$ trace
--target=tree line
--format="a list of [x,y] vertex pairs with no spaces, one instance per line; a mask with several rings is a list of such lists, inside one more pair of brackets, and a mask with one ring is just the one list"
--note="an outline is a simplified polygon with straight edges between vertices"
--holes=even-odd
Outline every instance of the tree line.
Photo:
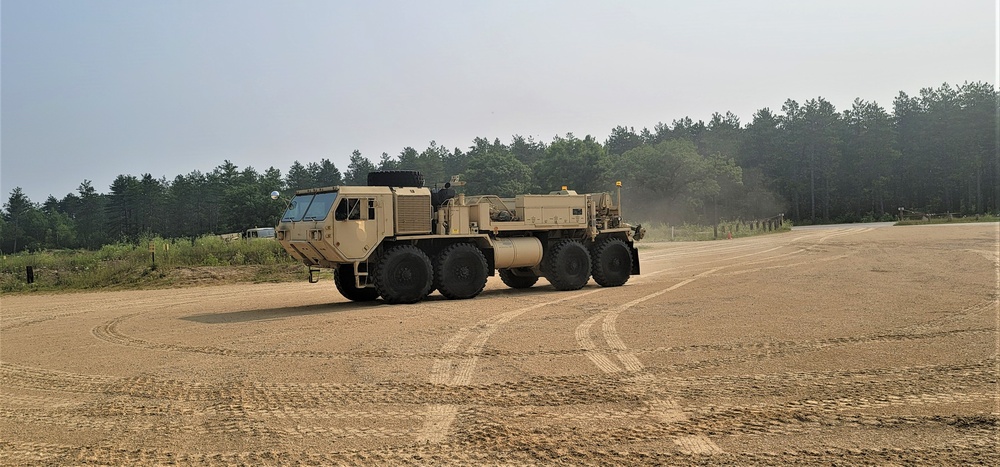
[[432,141],[422,152],[408,146],[395,156],[384,153],[374,162],[355,149],[343,173],[328,159],[303,164],[295,160],[284,174],[273,166],[261,172],[251,167],[240,168],[228,159],[208,173],[194,171],[170,179],[118,174],[106,193],[99,193],[88,179],[60,200],[51,195],[41,204],[31,201],[19,186],[12,190],[0,217],[0,249],[4,252],[50,248],[98,248],[105,244],[156,235],[172,239],[241,231],[253,227],[274,225],[284,206],[268,197],[273,190],[289,193],[308,187],[363,184],[372,170],[420,170],[430,186],[441,185],[453,175],[461,175],[466,193],[511,196],[522,193],[546,193],[566,186],[582,193],[609,191],[617,180],[623,181],[625,216],[638,221],[713,223],[721,219],[769,217],[781,213],[798,224],[890,219],[902,207],[930,212],[971,214],[1000,212],[1000,166],[997,92],[990,83],[977,82],[923,89],[914,97],[900,91],[889,110],[872,101],[857,100],[841,112],[821,96],[801,102],[788,99],[778,113],[768,108],[758,110],[746,125],[733,113],[714,113],[707,122],[687,117],[636,131],[634,127],[616,126],[603,143],[590,136],[558,135],[549,143],[514,135],[508,143],[496,138],[475,138],[466,150],[445,148]]

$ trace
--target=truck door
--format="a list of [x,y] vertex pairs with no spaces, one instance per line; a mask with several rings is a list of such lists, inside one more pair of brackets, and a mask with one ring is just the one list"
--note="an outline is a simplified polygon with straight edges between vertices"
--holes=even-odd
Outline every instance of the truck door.
[[376,198],[372,197],[354,196],[347,196],[340,199],[335,211],[334,234],[334,245],[342,257],[348,260],[360,260],[365,258],[376,245],[379,239],[379,234]]

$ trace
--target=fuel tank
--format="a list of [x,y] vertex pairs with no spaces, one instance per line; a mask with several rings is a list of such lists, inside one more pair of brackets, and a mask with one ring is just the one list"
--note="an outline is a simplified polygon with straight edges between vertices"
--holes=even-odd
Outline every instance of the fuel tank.
[[537,265],[541,262],[543,254],[543,249],[541,241],[535,237],[507,237],[493,239],[495,266],[498,269],[502,269],[524,267],[533,267]]

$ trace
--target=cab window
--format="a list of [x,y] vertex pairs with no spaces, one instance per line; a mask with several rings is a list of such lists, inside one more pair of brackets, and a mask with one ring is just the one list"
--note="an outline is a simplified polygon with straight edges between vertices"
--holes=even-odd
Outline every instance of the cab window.
[[296,196],[290,201],[287,209],[281,220],[284,221],[300,221],[314,197],[311,193],[307,195],[300,195]]
[[335,217],[337,221],[350,220],[356,220],[361,219],[361,206],[362,200],[355,198],[346,198],[341,200],[337,207]]
[[332,192],[330,193],[321,193],[316,195],[303,216],[303,220],[314,220],[318,221],[325,220],[329,213],[337,197],[337,192]]

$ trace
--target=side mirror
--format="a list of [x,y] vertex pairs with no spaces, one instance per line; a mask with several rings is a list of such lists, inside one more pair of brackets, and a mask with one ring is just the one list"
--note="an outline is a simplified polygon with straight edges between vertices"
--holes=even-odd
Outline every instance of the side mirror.
[[270,196],[272,200],[276,200],[280,198],[280,193],[277,191],[272,191],[270,194]]

